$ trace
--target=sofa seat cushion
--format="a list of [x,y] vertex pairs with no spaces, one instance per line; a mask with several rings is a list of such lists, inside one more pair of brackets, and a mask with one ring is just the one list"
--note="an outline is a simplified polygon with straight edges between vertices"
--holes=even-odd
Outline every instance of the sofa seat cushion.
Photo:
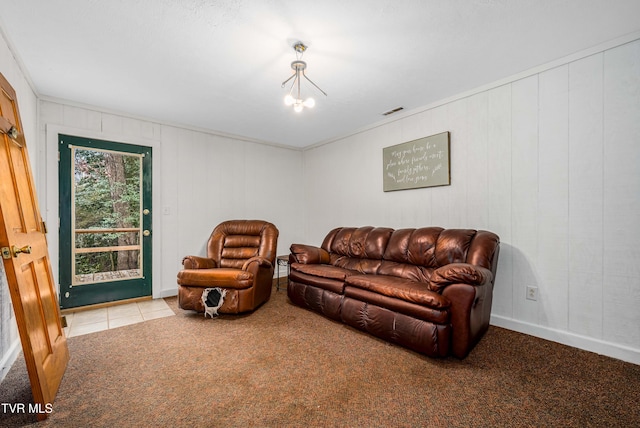
[[357,274],[358,272],[351,270],[327,264],[309,264],[293,263],[290,267],[290,271],[296,271],[315,276],[344,281],[347,276]]
[[355,300],[380,307],[418,319],[436,324],[442,325],[450,323],[450,308],[446,308],[438,309],[423,305],[417,304],[393,297],[386,296],[378,293],[360,288],[349,286],[345,286],[344,296]]
[[437,309],[444,309],[450,306],[449,300],[445,297],[429,289],[427,284],[393,276],[381,275],[353,275],[346,278],[345,283],[347,285],[371,291],[386,296]]
[[302,284],[310,285],[339,294],[343,294],[344,290],[344,279],[350,275],[356,274],[356,272],[329,265],[322,264],[318,265],[311,265],[296,263],[290,265],[289,280]]
[[331,263],[336,267],[340,268],[360,274],[376,274],[383,260],[375,259],[359,258],[343,256],[337,257],[335,254],[331,254]]
[[245,289],[251,287],[254,281],[254,276],[251,272],[230,268],[214,268],[212,269],[185,269],[179,272],[177,277],[177,281],[179,285],[191,287],[203,287],[208,288],[219,287],[231,289]]
[[378,274],[398,277],[428,284],[434,271],[433,268],[417,265],[383,260],[377,272]]

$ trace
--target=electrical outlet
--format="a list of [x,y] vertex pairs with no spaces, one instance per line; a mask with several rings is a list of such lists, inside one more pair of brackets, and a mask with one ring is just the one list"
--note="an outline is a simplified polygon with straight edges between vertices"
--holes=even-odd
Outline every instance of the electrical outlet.
[[537,287],[529,286],[526,289],[526,299],[534,301],[537,301],[538,295],[538,289]]

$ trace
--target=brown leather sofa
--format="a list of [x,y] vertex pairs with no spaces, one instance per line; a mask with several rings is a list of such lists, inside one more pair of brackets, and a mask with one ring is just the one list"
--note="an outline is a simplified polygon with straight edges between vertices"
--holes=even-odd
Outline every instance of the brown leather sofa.
[[234,314],[252,311],[270,298],[279,231],[273,224],[260,220],[231,220],[222,223],[215,228],[210,236],[207,246],[207,257],[191,256],[183,257],[183,269],[177,275],[179,306],[183,309],[204,312],[205,308],[201,298],[205,288],[219,287],[226,290],[225,300],[217,312],[227,314]]
[[312,310],[388,341],[430,356],[443,357],[449,355],[464,359],[488,329],[492,302],[492,295],[499,252],[499,237],[492,232],[467,229],[445,229],[434,227],[395,230],[369,227],[341,227],[330,231],[320,247],[293,243],[289,257],[290,271],[287,293],[293,303]]

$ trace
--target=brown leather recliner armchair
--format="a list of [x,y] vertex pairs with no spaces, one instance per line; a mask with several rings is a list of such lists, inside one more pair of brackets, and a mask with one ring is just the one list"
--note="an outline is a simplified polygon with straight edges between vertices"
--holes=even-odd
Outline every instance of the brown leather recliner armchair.
[[205,288],[219,287],[226,290],[223,305],[218,309],[218,313],[234,314],[252,311],[270,298],[271,292],[279,231],[272,223],[259,220],[230,220],[222,223],[213,230],[207,245],[207,257],[187,256],[182,261],[184,269],[178,273],[178,302],[182,309],[204,312],[205,308],[201,298]]

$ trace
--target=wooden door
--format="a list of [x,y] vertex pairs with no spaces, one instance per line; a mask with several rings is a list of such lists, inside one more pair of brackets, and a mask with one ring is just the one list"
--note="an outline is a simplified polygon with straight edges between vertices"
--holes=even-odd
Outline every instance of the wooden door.
[[15,91],[0,73],[0,247],[27,368],[32,388],[34,404],[30,411],[37,414],[39,420],[45,419],[53,409],[52,405],[69,359],[68,347],[62,327],[56,288],[51,269],[44,227],[40,214],[16,99]]

